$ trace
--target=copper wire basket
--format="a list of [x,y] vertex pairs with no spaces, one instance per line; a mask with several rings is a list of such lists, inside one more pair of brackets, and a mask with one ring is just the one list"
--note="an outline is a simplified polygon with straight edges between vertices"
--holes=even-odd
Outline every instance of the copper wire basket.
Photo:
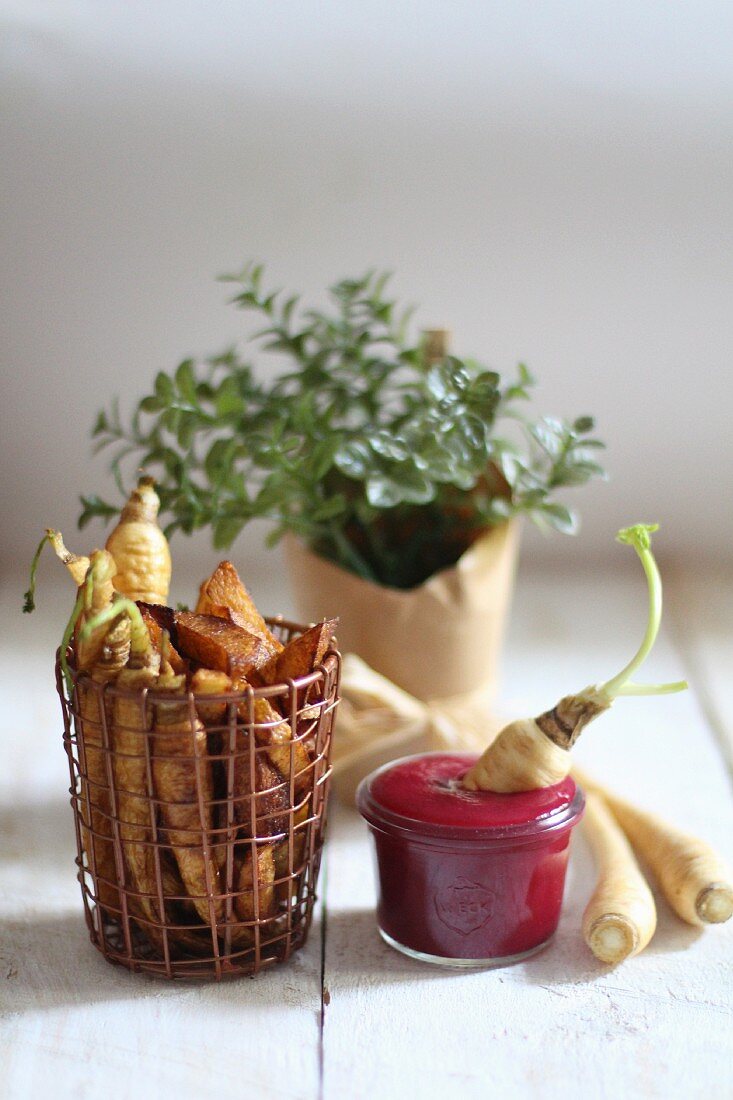
[[[69,661],[73,690],[69,696],[57,653],[56,680],[62,707],[77,843],[77,864],[87,925],[93,945],[113,964],[171,979],[216,979],[252,974],[286,959],[305,943],[312,919],[328,803],[331,739],[339,696],[340,656],[331,649],[310,676],[225,695],[183,695],[178,698],[182,719],[167,734],[156,718],[160,704],[172,696],[146,689],[134,692],[74,671],[72,652]],[[307,628],[275,617],[267,623],[284,644]],[[123,704],[131,725],[119,724]]]

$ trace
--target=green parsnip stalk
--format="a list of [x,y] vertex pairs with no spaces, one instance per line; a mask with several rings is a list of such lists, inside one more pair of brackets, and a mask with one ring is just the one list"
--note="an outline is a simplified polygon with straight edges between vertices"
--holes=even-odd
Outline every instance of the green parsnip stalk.
[[647,580],[649,596],[647,627],[641,645],[633,657],[617,675],[599,685],[591,685],[578,693],[564,697],[550,710],[535,718],[518,720],[505,727],[463,779],[464,787],[507,793],[555,785],[569,773],[571,764],[569,750],[587,724],[610,707],[618,696],[662,695],[687,689],[686,681],[645,685],[634,682],[631,678],[647,657],[657,637],[662,615],[662,583],[651,549],[651,535],[659,525],[637,524],[618,532],[617,539],[635,549],[641,561]]

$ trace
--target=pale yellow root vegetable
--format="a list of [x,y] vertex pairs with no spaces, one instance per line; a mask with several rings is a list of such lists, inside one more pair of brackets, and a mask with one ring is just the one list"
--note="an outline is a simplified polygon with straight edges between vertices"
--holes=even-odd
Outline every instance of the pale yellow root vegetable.
[[586,725],[609,708],[617,697],[627,695],[657,695],[680,691],[687,687],[686,682],[646,685],[632,683],[631,676],[643,662],[654,644],[661,620],[662,600],[661,579],[651,551],[651,533],[657,529],[655,525],[638,524],[618,532],[617,539],[634,547],[644,568],[648,584],[649,602],[647,628],[641,645],[629,663],[613,678],[599,685],[592,685],[574,695],[565,696],[550,710],[536,717],[512,722],[502,730],[464,777],[463,784],[467,789],[509,793],[530,790],[559,784],[569,773],[571,765],[570,749]]
[[[82,847],[89,869],[97,874],[96,898],[103,909],[120,909],[119,891],[114,885],[117,881],[110,817],[111,810],[106,757],[103,744],[102,697],[99,689],[104,685],[115,681],[127,662],[130,646],[130,625],[126,619],[116,623],[109,631],[97,661],[89,671],[89,680],[81,678],[78,688],[80,736],[79,741],[79,753],[82,772],[79,802]],[[108,728],[111,724],[111,706],[108,700],[105,705]]]
[[[75,622],[75,639],[74,646],[77,671],[81,672],[92,668],[100,656],[110,631],[111,618],[96,622],[100,612],[110,607],[115,594],[113,584],[116,571],[116,564],[111,554],[105,550],[96,550],[91,553],[89,570],[79,591],[82,602],[82,610]],[[62,651],[65,646],[62,640]]]
[[575,772],[584,788],[601,796],[634,848],[652,872],[670,906],[683,921],[696,926],[727,921],[733,914],[733,875],[731,871],[707,842],[683,831],[659,817],[620,798],[588,777]]
[[78,592],[77,599],[61,643],[61,660],[69,694],[73,696],[73,684],[66,658],[67,648],[74,632],[77,672],[88,674],[89,679],[78,678],[79,721],[80,725],[79,753],[82,772],[80,798],[82,844],[88,866],[96,875],[97,898],[103,910],[119,908],[120,900],[116,886],[117,878],[110,820],[110,797],[106,756],[103,741],[103,716],[111,726],[111,706],[107,703],[103,712],[99,686],[114,682],[130,656],[131,634],[129,621],[94,625],[95,612],[109,604],[113,594],[111,581],[115,568],[114,559],[105,551],[95,551],[92,555],[86,577]]
[[85,579],[91,560],[85,556],[80,556],[68,551],[64,544],[62,534],[49,528],[47,532],[49,541],[57,556],[67,568],[78,588]]
[[582,828],[593,852],[597,873],[597,884],[583,915],[582,928],[585,941],[595,956],[604,963],[614,965],[642,951],[650,941],[656,928],[656,909],[653,896],[625,836],[599,796],[588,792]]
[[168,542],[157,521],[160,502],[152,478],[142,477],[123,508],[119,522],[107,539],[106,548],[113,556],[117,564],[117,573],[114,579],[114,585],[117,591],[128,598],[154,604],[166,604],[171,578],[171,560]]
[[35,609],[35,593],[37,574],[40,558],[46,543],[50,544],[61,561],[65,564],[78,588],[86,578],[90,563],[90,559],[85,556],[80,556],[73,554],[66,549],[60,532],[47,528],[36,550],[31,563],[29,588],[24,594],[23,612],[30,613]]

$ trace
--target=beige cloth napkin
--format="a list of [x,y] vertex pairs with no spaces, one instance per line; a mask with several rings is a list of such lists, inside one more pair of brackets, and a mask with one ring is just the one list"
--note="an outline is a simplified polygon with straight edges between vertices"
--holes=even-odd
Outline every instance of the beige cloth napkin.
[[356,655],[348,653],[343,659],[341,698],[332,754],[334,785],[344,801],[353,801],[358,783],[374,769],[394,759],[419,752],[442,750],[481,752],[490,742],[504,723],[491,708],[492,685],[461,695],[422,702],[377,672]]

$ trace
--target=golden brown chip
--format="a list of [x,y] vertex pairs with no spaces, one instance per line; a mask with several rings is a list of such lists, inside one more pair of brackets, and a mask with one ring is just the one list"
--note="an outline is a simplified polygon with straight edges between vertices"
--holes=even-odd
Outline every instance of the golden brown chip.
[[272,653],[263,640],[246,630],[222,618],[188,612],[176,612],[175,616],[178,644],[183,652],[207,668],[239,678],[245,678],[268,661]]
[[338,619],[330,619],[322,622],[310,628],[289,642],[282,651],[273,657],[262,667],[258,670],[258,679],[267,684],[272,684],[290,679],[296,679],[309,675],[322,661],[333,639]]
[[233,622],[265,641],[272,652],[279,652],[283,647],[270,631],[264,619],[257,609],[252,599],[232,563],[224,560],[217,567],[213,573],[201,586],[196,612],[200,614],[221,615],[223,608],[235,614]]
[[[159,653],[161,649],[163,630],[167,630],[169,637],[175,631],[174,610],[161,605],[153,605],[138,601],[138,607],[148,630],[152,645]],[[169,643],[167,654],[168,661],[174,673],[178,675],[188,672],[188,664],[175,649],[172,643]]]
[[197,696],[210,695],[224,695],[232,691],[232,680],[225,672],[203,668],[194,671],[190,684],[191,690],[197,697],[196,702],[196,710],[203,721],[212,723],[220,721],[224,718],[227,708],[227,703],[223,701],[210,703],[202,702]]

